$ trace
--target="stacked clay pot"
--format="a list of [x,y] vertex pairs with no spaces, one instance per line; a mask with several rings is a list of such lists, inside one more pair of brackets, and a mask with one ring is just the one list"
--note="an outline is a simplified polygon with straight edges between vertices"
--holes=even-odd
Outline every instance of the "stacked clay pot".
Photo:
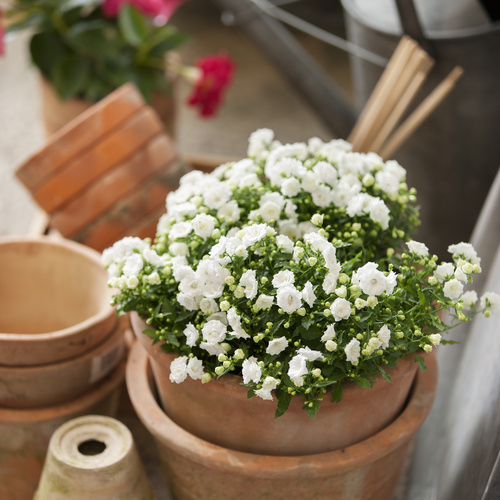
[[92,412],[113,415],[118,403],[118,390],[124,376],[125,343],[123,334],[128,324],[118,320],[110,303],[112,292],[107,286],[107,274],[101,265],[99,253],[80,244],[59,238],[39,237],[35,238],[0,238],[0,436],[0,498],[7,500],[31,498],[38,482],[51,433],[64,422],[76,416]]

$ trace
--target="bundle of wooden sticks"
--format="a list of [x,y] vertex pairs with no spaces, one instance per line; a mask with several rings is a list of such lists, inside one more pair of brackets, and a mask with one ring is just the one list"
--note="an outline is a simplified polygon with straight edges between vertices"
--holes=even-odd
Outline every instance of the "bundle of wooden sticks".
[[403,36],[381,77],[373,91],[348,139],[352,143],[354,151],[363,152],[376,151],[382,158],[387,159],[403,144],[414,131],[438,105],[452,89],[463,72],[461,66],[456,66],[440,84],[423,100],[405,120],[401,122],[402,118],[424,82],[435,61],[408,36]]

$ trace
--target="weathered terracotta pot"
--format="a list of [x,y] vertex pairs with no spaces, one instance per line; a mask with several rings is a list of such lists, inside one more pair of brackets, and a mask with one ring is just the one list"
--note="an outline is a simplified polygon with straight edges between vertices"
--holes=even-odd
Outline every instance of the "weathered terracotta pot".
[[[437,386],[437,367],[434,356],[427,358],[427,372],[418,372],[408,401],[401,414],[391,424],[375,435],[361,442],[343,449],[330,452],[305,456],[283,457],[239,452],[209,443],[191,434],[171,420],[160,407],[154,396],[154,385],[147,354],[137,341],[127,363],[127,384],[130,396],[139,417],[156,440],[167,479],[173,494],[177,500],[190,500],[197,498],[208,500],[227,500],[237,498],[248,500],[288,500],[301,499],[358,500],[390,500],[400,476],[411,440],[430,410]],[[203,411],[198,416],[202,421],[205,417]],[[367,420],[371,417],[370,413],[364,415]]]
[[34,409],[0,409],[0,499],[5,500],[31,500],[38,484],[50,438],[54,431],[65,422],[80,415],[91,414],[101,414],[112,416],[116,414],[120,386],[124,378],[125,366],[124,361],[110,374],[101,381],[89,392],[71,401],[58,405]]
[[[61,100],[54,88],[43,76],[40,77],[41,99],[41,114],[47,137],[52,135],[93,105],[93,102],[82,99],[77,99]],[[150,104],[155,109],[163,123],[166,131],[169,135],[173,137],[175,133],[175,124],[176,114],[174,89],[171,94],[156,93],[153,97]]]
[[327,393],[314,420],[302,410],[303,398],[293,398],[287,411],[282,417],[275,418],[276,401],[266,401],[257,397],[247,398],[247,388],[241,385],[241,377],[228,375],[204,384],[189,378],[180,384],[169,382],[170,364],[176,355],[162,351],[160,343],[153,345],[151,339],[141,332],[148,327],[134,312],[131,316],[131,323],[135,334],[149,354],[153,373],[164,410],[171,419],[189,432],[212,443],[235,450],[270,455],[307,455],[341,449],[361,441],[375,434],[394,421],[403,408],[418,368],[411,355],[404,358],[395,369],[389,370],[393,384],[378,377],[371,389],[362,389],[353,383],[344,383],[342,401],[338,403],[332,403]]
[[110,305],[112,290],[107,287],[107,274],[100,261],[100,256],[96,251],[71,241],[46,237],[27,238],[0,237],[0,366],[31,366],[57,362],[75,357],[101,343],[113,330],[117,323],[115,311]]
[[59,362],[28,367],[0,366],[0,407],[9,408],[34,408],[62,403],[76,398],[89,390],[117,366],[125,358],[125,331],[126,323],[121,321],[114,330],[102,343],[79,356]]
[[118,498],[122,500],[154,500],[156,496],[152,487],[148,481],[133,441],[132,435],[126,426],[112,418],[95,415],[89,415],[74,419],[64,424],[55,431],[51,438],[47,455],[38,489],[33,500],[108,500],[112,498]]

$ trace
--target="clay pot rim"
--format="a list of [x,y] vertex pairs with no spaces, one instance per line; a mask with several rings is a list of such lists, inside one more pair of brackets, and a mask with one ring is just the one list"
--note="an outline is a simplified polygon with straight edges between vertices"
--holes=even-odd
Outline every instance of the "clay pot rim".
[[[148,354],[159,363],[164,362],[165,355],[179,356],[176,353],[168,351],[164,351],[161,347],[165,342],[158,342],[153,345],[151,339],[141,332],[142,327],[150,328],[135,310],[129,313],[131,327],[135,338],[145,346],[146,342],[148,345]],[[248,387],[242,385],[243,380],[242,376],[232,373],[228,373],[217,380],[217,387],[212,388],[213,391],[219,393],[228,389],[232,390],[232,397],[242,400],[247,400],[247,395]],[[390,375],[394,378],[403,372],[414,369],[416,373],[417,365],[413,359],[417,353],[409,353],[400,359],[396,367],[387,369]],[[352,392],[359,389],[358,385],[352,381],[342,381],[342,388],[343,397],[348,398]],[[371,390],[378,389],[379,385],[385,383],[380,373],[376,377],[374,385]],[[259,403],[275,408],[275,402],[259,400]],[[202,382],[199,380],[188,379],[187,383],[201,386]],[[414,365],[413,368],[408,365]],[[303,403],[300,403],[301,408]]]
[[148,355],[140,343],[136,341],[130,353],[127,365],[126,381],[131,401],[141,421],[155,438],[182,456],[199,463],[206,463],[207,467],[214,468],[232,473],[257,477],[286,476],[292,472],[296,476],[319,477],[346,472],[377,460],[387,455],[410,439],[420,426],[430,410],[437,387],[437,363],[434,355],[427,357],[427,372],[418,372],[411,392],[409,401],[402,413],[392,424],[370,438],[343,449],[325,453],[301,456],[269,456],[236,451],[213,444],[192,435],[176,424],[163,412],[153,394],[153,382]]
[[93,389],[81,396],[71,401],[55,405],[38,408],[22,409],[0,408],[0,422],[28,423],[45,421],[70,415],[82,411],[86,408],[92,406],[102,399],[104,395],[117,388],[124,378],[126,366],[126,361],[122,360],[114,370],[96,385]]
[[[97,313],[83,321],[66,328],[49,332],[41,333],[16,333],[0,332],[0,342],[10,341],[23,342],[46,342],[50,340],[56,340],[73,335],[77,332],[81,333],[100,323],[104,322],[109,318],[115,316],[115,308],[108,304]],[[94,265],[96,265],[104,270],[99,253],[91,248],[73,241],[62,238],[56,238],[49,236],[39,236],[35,237],[25,236],[15,237],[0,237],[0,247],[8,245],[29,244],[33,244],[63,248],[73,251]],[[111,288],[109,294],[110,300],[112,295]]]

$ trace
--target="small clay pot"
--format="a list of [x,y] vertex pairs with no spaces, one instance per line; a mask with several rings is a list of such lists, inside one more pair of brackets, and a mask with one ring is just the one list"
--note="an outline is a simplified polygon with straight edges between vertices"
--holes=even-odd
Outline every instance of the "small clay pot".
[[6,237],[0,238],[0,366],[31,366],[57,362],[78,356],[102,342],[115,329],[117,318],[114,309],[110,305],[112,291],[107,285],[107,273],[101,263],[99,253],[83,245],[67,240],[40,236],[35,238],[24,238]]
[[127,323],[124,321],[120,321],[113,332],[100,344],[80,356],[59,362],[28,367],[0,366],[0,407],[9,408],[34,408],[62,403],[76,398],[89,390],[117,366],[124,358],[126,349],[124,336]]
[[[171,361],[177,356],[161,349],[161,343],[153,344],[151,339],[142,333],[148,327],[136,313],[131,313],[131,324],[135,334],[150,355],[152,370],[164,410],[171,419],[193,434],[212,443],[235,450],[270,455],[304,455],[327,452],[347,447],[375,434],[394,421],[403,408],[414,379],[417,368],[413,354],[403,358],[394,369],[387,370],[392,379],[391,383],[378,376],[371,389],[363,389],[351,382],[343,384],[342,402],[333,404],[327,392],[315,418],[311,419],[303,409],[304,399],[298,396],[292,399],[288,410],[279,418],[274,418],[277,402],[247,397],[248,388],[241,385],[241,377],[229,374],[205,384],[189,378],[180,384],[172,383],[169,378]],[[199,420],[200,413],[205,417]]]
[[5,500],[27,500],[32,498],[39,482],[46,453],[51,435],[59,427],[65,422],[78,416],[89,414],[101,414],[111,416],[116,415],[119,398],[119,391],[125,375],[125,363],[121,362],[114,371],[103,379],[89,392],[71,401],[58,405],[34,409],[0,409],[0,499]]
[[[207,500],[232,500],[239,497],[248,500],[292,500],[296,499],[363,500],[388,500],[392,497],[404,465],[411,439],[423,422],[431,407],[437,386],[437,365],[434,356],[427,357],[427,372],[418,372],[408,401],[401,414],[389,425],[380,432],[361,442],[338,451],[304,456],[273,456],[236,451],[209,443],[191,434],[171,420],[160,407],[154,396],[154,385],[147,354],[137,341],[130,355],[127,366],[127,384],[131,400],[140,419],[156,440],[167,479],[174,497],[178,500],[191,500],[198,497]],[[203,411],[197,415],[202,422],[205,417]],[[367,413],[363,416],[369,420],[371,414]],[[343,429],[338,427],[337,432],[342,433]]]
[[122,500],[154,500],[156,496],[152,487],[148,481],[141,463],[130,432],[127,427],[117,420],[105,416],[89,415],[70,420],[57,429],[52,436],[38,489],[33,500],[108,500],[112,498],[118,498]]

